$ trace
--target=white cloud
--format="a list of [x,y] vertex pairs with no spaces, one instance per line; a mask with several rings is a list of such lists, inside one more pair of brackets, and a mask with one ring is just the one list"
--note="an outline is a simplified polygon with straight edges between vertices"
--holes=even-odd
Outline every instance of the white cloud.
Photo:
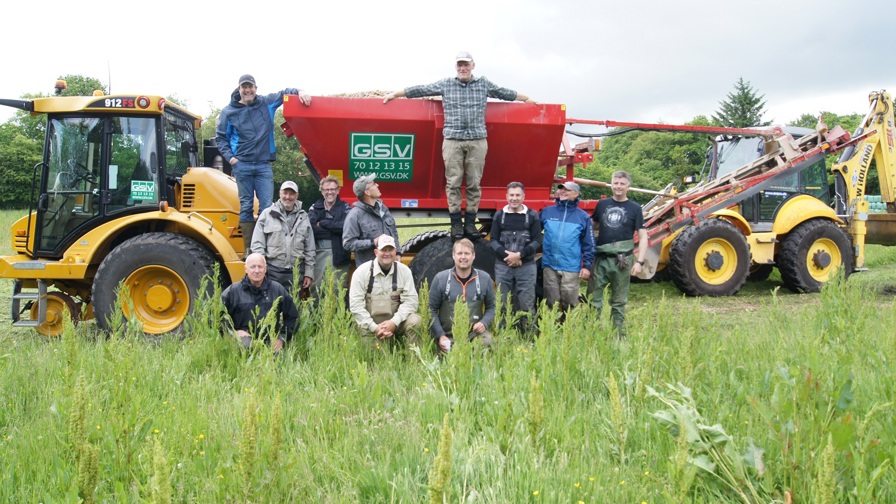
[[[262,92],[296,86],[317,94],[396,89],[452,75],[454,54],[461,49],[471,51],[477,59],[476,73],[545,102],[566,104],[571,118],[680,123],[699,115],[711,115],[741,76],[766,97],[768,118],[782,123],[823,109],[842,114],[865,111],[868,90],[896,87],[896,69],[891,62],[890,7],[882,0],[855,0],[847,6],[833,0],[818,0],[809,7],[805,3],[762,0],[750,2],[632,0],[628,2],[592,2],[583,0],[457,1],[444,4],[409,1],[278,2],[262,0],[225,7],[221,2],[121,1],[104,10],[53,0],[40,4],[50,15],[40,17],[40,26],[11,15],[0,22],[0,42],[6,49],[0,98],[17,98],[25,93],[50,92],[58,75],[80,74],[111,83],[112,92],[175,95],[188,101],[191,111],[204,115],[225,105],[240,73],[254,73]],[[0,121],[9,118],[14,110],[0,106]]]

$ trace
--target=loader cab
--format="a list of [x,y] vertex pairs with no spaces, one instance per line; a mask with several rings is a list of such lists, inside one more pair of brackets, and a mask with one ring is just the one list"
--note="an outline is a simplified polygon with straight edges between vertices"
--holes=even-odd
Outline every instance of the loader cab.
[[187,167],[198,165],[193,118],[175,108],[167,109],[162,113],[129,113],[119,109],[48,114],[44,159],[37,188],[35,234],[33,252],[35,256],[57,258],[78,238],[100,224],[126,215],[158,210],[160,202],[172,199],[169,177],[184,173]]
[[[740,212],[753,226],[754,231],[770,231],[779,207],[794,194],[808,194],[822,201],[827,205],[832,205],[832,197],[828,182],[828,170],[823,159],[800,172],[791,174],[775,181],[769,186],[752,197],[740,202]],[[722,177],[754,161],[765,154],[763,140],[759,138],[740,137],[718,141],[719,168],[717,177]],[[808,134],[815,134],[814,129],[788,126],[783,130],[796,139]]]

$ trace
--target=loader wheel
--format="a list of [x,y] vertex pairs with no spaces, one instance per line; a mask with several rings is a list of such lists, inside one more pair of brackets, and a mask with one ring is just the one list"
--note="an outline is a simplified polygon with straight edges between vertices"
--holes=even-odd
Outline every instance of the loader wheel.
[[[76,323],[80,321],[80,310],[77,303],[68,295],[64,293],[55,291],[47,293],[47,309],[45,322],[35,328],[39,334],[50,337],[55,337],[61,335],[64,327],[64,320],[67,318]],[[31,308],[31,320],[37,320],[39,307],[36,301]]]
[[670,253],[668,268],[673,282],[681,291],[690,296],[727,296],[736,294],[744,285],[749,274],[750,258],[749,246],[743,234],[729,222],[719,219],[709,219],[699,225],[686,228],[673,242]]
[[[182,331],[185,318],[190,312],[200,294],[200,286],[203,276],[212,275],[213,257],[207,249],[192,239],[174,233],[149,233],[129,239],[111,251],[101,263],[95,276],[92,293],[94,308],[98,326],[108,331],[112,317],[135,317],[142,322],[144,332],[148,334],[160,334]],[[122,302],[122,312],[113,313],[117,287],[121,281],[126,286],[131,298],[134,314],[130,313],[128,302]],[[209,281],[206,289],[210,294],[214,287]]]
[[[438,272],[453,268],[454,264],[452,256],[453,242],[449,236],[444,236],[424,247],[412,260],[409,266],[413,275],[418,291],[425,280],[431,284],[433,279]],[[475,257],[473,267],[486,272],[494,279],[495,254],[485,240],[475,240],[474,245]]]
[[825,220],[811,220],[798,226],[788,234],[782,243],[777,261],[783,282],[790,290],[800,293],[817,292],[821,290],[822,285],[830,280],[842,269],[846,278],[850,274],[852,267],[852,259],[850,239],[846,233],[833,222]]

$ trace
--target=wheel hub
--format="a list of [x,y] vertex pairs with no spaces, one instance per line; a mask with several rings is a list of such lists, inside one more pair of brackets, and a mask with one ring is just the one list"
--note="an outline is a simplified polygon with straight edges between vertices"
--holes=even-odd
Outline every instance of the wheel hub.
[[157,312],[165,312],[172,308],[174,304],[178,301],[176,297],[176,291],[172,291],[171,287],[160,283],[150,285],[148,290],[145,294],[146,303],[148,308]]
[[705,258],[705,265],[708,270],[713,271],[717,271],[721,270],[724,266],[725,262],[724,258],[720,252],[714,250],[707,254]]
[[812,259],[813,265],[819,269],[825,269],[831,266],[832,262],[832,258],[830,254],[825,250],[819,250],[813,254]]

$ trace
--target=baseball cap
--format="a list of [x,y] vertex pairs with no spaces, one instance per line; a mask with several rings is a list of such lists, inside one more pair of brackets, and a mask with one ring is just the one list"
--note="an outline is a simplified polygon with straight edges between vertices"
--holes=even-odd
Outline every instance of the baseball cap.
[[377,242],[377,249],[382,250],[387,247],[397,248],[396,246],[395,239],[391,235],[383,234],[378,237]]
[[285,189],[290,189],[297,193],[298,192],[298,188],[296,183],[292,181],[284,181],[280,187],[280,191],[282,191]]
[[456,57],[456,61],[459,62],[463,61],[472,62],[473,60],[471,53],[464,51],[458,53]]
[[239,85],[240,86],[244,83],[251,83],[252,85],[256,85],[256,82],[253,76],[249,74],[245,74],[240,77],[238,86]]
[[355,180],[353,186],[353,190],[356,196],[360,199],[363,197],[363,194],[369,184],[375,180],[376,174],[372,173]]
[[574,182],[569,182],[569,181],[558,185],[558,188],[564,188],[568,190],[575,191],[580,193],[581,191],[579,184],[578,184]]

